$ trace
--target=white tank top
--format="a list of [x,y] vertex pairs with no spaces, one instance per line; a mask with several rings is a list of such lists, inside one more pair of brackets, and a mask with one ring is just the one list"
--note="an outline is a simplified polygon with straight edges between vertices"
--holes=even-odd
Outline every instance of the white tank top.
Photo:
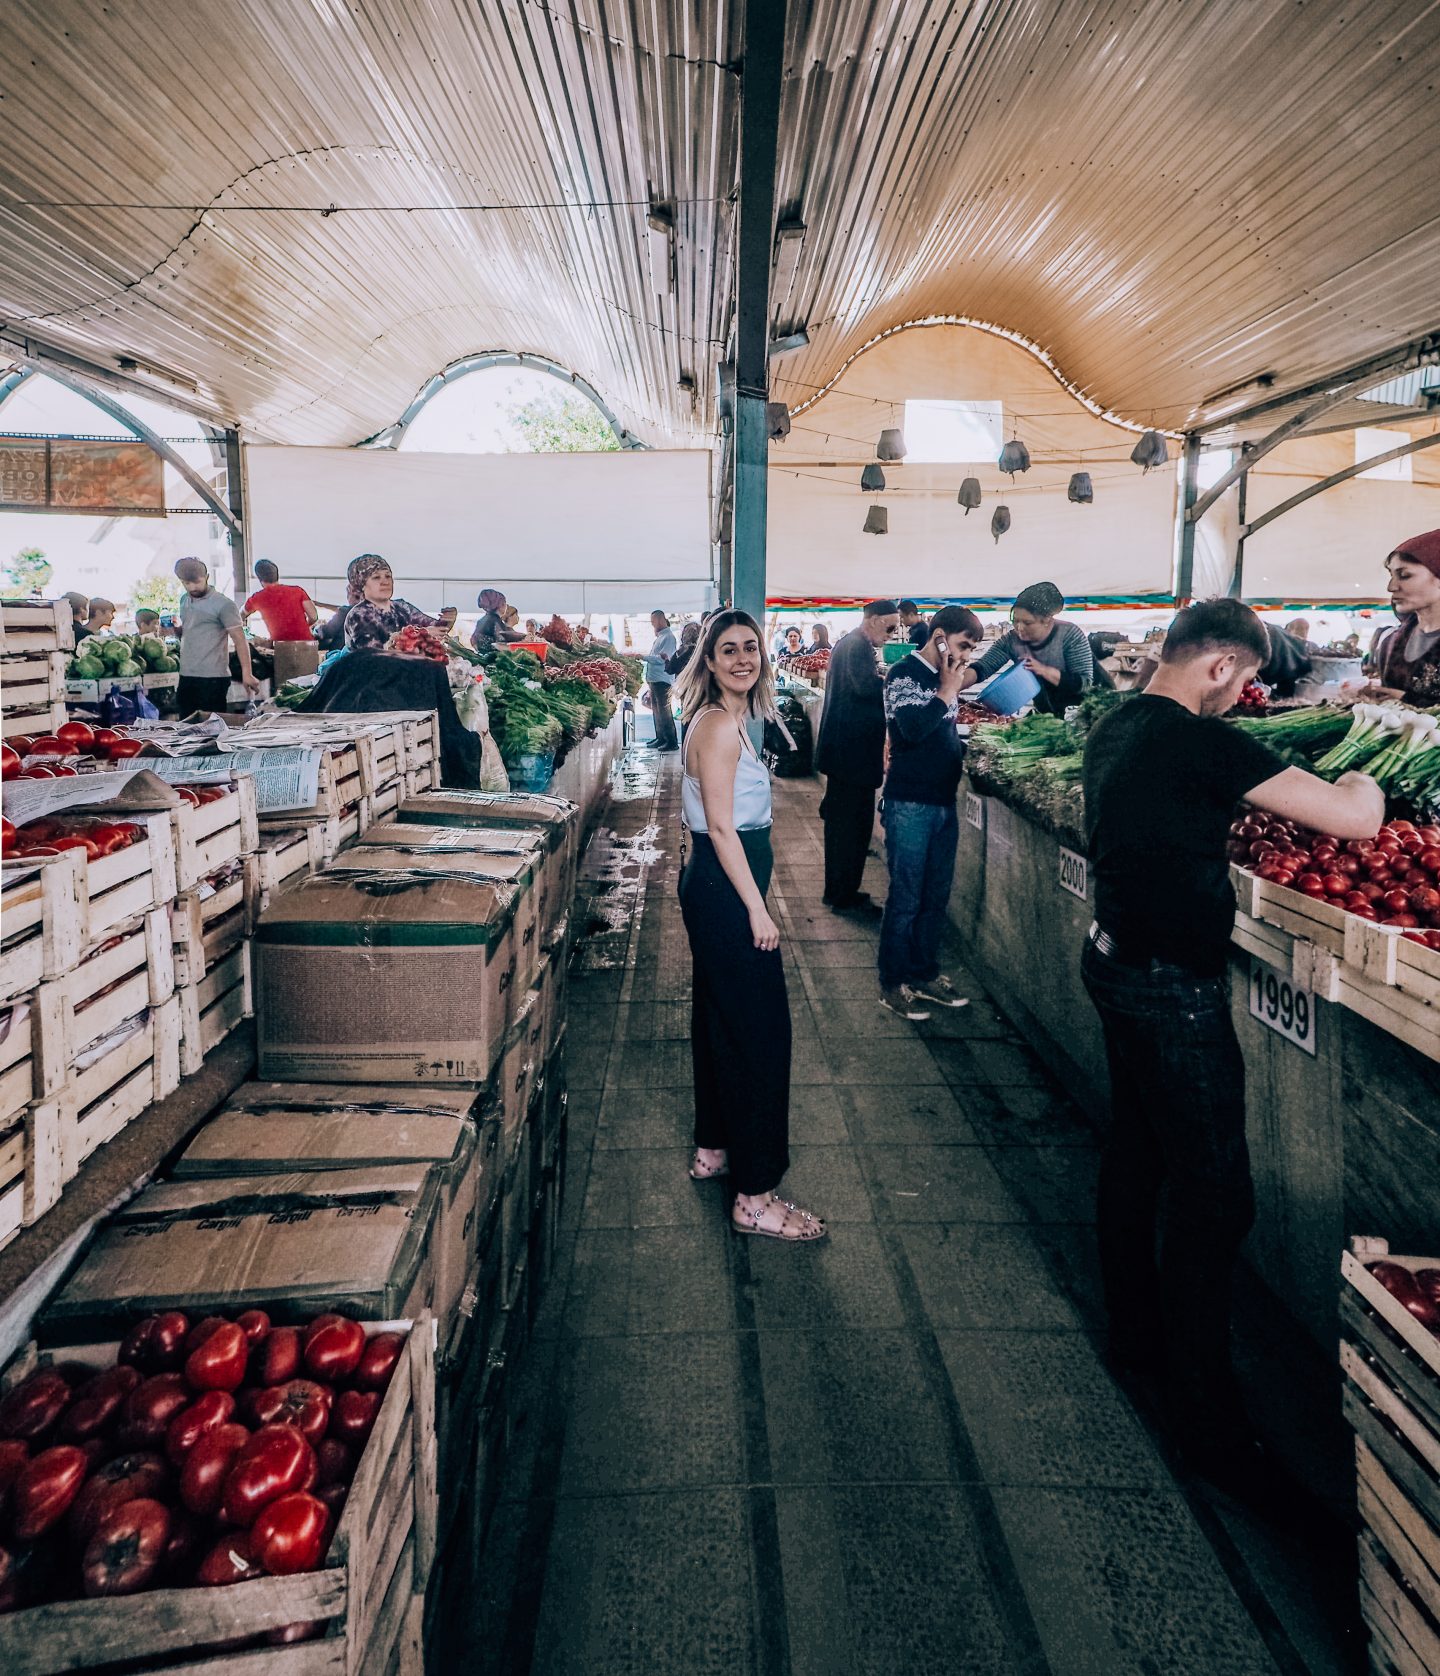
[[[770,773],[756,755],[747,736],[740,729],[741,754],[736,766],[733,796],[733,820],[737,831],[756,830],[770,827],[773,817]],[[694,833],[708,833],[699,779],[688,771],[688,749],[695,729],[703,717],[718,710],[718,706],[703,710],[686,728],[682,783],[682,811],[684,823]]]

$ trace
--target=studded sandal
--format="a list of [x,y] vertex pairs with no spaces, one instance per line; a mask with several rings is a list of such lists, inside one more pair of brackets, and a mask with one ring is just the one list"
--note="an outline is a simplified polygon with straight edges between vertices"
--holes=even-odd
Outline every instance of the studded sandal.
[[697,1149],[688,1173],[693,1181],[701,1182],[729,1175],[728,1157],[719,1164],[714,1166],[705,1166],[701,1160],[700,1149]]
[[[828,1230],[824,1221],[790,1201],[772,1193],[767,1203],[762,1203],[758,1208],[741,1205],[737,1200],[732,1207],[731,1225],[733,1233],[773,1238],[786,1243],[807,1243],[827,1238]],[[783,1207],[787,1213],[777,1229],[762,1225],[761,1219],[770,1205]]]

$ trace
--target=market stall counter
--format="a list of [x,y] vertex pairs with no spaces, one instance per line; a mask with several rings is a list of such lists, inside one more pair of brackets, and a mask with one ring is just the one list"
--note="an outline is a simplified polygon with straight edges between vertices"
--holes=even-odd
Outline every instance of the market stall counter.
[[[1356,1010],[1359,992],[1335,979],[1322,950],[1242,912],[1238,916],[1230,966],[1232,1012],[1245,1060],[1257,1218],[1247,1249],[1250,1263],[1329,1356],[1337,1338],[1336,1254],[1355,1229],[1383,1229],[1396,1249],[1426,1251],[1433,1245],[1440,1162],[1440,1032],[1404,1038]],[[1044,824],[966,781],[960,792],[961,838],[950,917],[965,941],[967,958],[1013,1020],[1035,1040],[1043,1040],[1057,1074],[1098,1120],[1105,1114],[1109,1084],[1099,1023],[1081,982],[1079,954],[1093,915],[1093,890],[1080,833],[1063,821]]]
[[329,663],[308,696],[295,708],[301,713],[331,712],[364,713],[399,711],[435,711],[439,715],[442,784],[459,789],[480,788],[480,740],[462,724],[457,713],[445,666],[422,658],[401,657],[382,652],[360,651],[347,653]]

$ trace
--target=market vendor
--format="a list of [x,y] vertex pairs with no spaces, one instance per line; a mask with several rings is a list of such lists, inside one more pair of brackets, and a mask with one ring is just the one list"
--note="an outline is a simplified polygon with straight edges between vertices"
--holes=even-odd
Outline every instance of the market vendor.
[[1176,615],[1149,688],[1104,715],[1089,734],[1084,757],[1084,796],[1096,915],[1082,951],[1081,974],[1102,1026],[1110,1074],[1111,1117],[1102,1152],[1097,1201],[1097,1233],[1112,1365],[1120,1375],[1160,1381],[1172,1432],[1193,1470],[1252,1501],[1281,1488],[1243,1411],[1230,1365],[1230,1289],[1239,1251],[1256,1213],[1246,1138],[1245,1066],[1233,1021],[1228,959],[1236,911],[1225,848],[1238,801],[1343,839],[1372,838],[1384,819],[1384,795],[1370,777],[1348,772],[1333,784],[1286,764],[1266,744],[1221,719],[1270,654],[1270,640],[1260,619],[1237,599],[1194,604]]
[[471,635],[471,646],[478,651],[519,642],[524,639],[524,632],[508,626],[504,614],[507,609],[506,595],[496,589],[487,587],[478,593],[477,606],[481,615]]
[[785,631],[783,643],[778,655],[781,662],[789,661],[804,655],[803,635],[798,627],[792,626]]
[[1397,545],[1386,560],[1388,594],[1400,623],[1381,632],[1373,651],[1374,696],[1429,708],[1440,703],[1440,528],[1411,538]]
[[232,648],[239,664],[241,682],[250,694],[258,693],[259,687],[238,608],[230,598],[211,586],[207,566],[195,556],[179,559],[173,570],[186,592],[180,606],[180,678],[177,689],[177,711],[182,718],[197,712],[224,712],[231,680],[230,659]]
[[827,652],[831,651],[831,642],[828,626],[822,623],[816,623],[811,626],[811,642],[808,648],[809,655],[814,655],[822,651]]
[[347,571],[347,597],[349,608],[345,621],[345,644],[350,651],[383,649],[394,635],[407,626],[439,628],[445,632],[453,625],[456,613],[455,607],[447,607],[437,618],[424,613],[406,601],[394,598],[394,577],[388,561],[378,554],[367,553],[351,561]]
[[1035,701],[1036,710],[1060,716],[1094,681],[1094,666],[1088,637],[1078,625],[1057,620],[1066,603],[1059,589],[1049,581],[1032,584],[1017,594],[1010,616],[1012,628],[1000,636],[992,647],[964,672],[963,689],[997,674],[1012,662],[1021,664],[1042,683]]

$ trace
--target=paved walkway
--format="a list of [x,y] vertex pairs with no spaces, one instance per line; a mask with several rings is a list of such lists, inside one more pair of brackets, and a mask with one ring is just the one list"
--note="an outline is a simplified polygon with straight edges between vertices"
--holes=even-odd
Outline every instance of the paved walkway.
[[[957,959],[950,969],[972,1004],[917,1029],[876,1006],[874,927],[823,910],[817,781],[777,783],[777,875],[772,899],[784,937],[795,1035],[791,1194],[829,1218],[831,1240],[803,1250],[728,1236],[724,1188],[690,1183],[689,956],[675,894],[679,846],[678,773],[639,751],[623,766],[609,823],[589,852],[569,1022],[570,1158],[561,1250],[525,1370],[527,1401],[483,1559],[465,1668],[546,1676],[989,1676],[1260,1676],[1353,1668],[1339,1648],[1348,1603],[1324,1600],[1308,1566],[1174,1480],[1151,1434],[1099,1363],[1091,1218],[1096,1156],[1093,1132]],[[883,868],[872,860],[868,888],[883,895]]]

